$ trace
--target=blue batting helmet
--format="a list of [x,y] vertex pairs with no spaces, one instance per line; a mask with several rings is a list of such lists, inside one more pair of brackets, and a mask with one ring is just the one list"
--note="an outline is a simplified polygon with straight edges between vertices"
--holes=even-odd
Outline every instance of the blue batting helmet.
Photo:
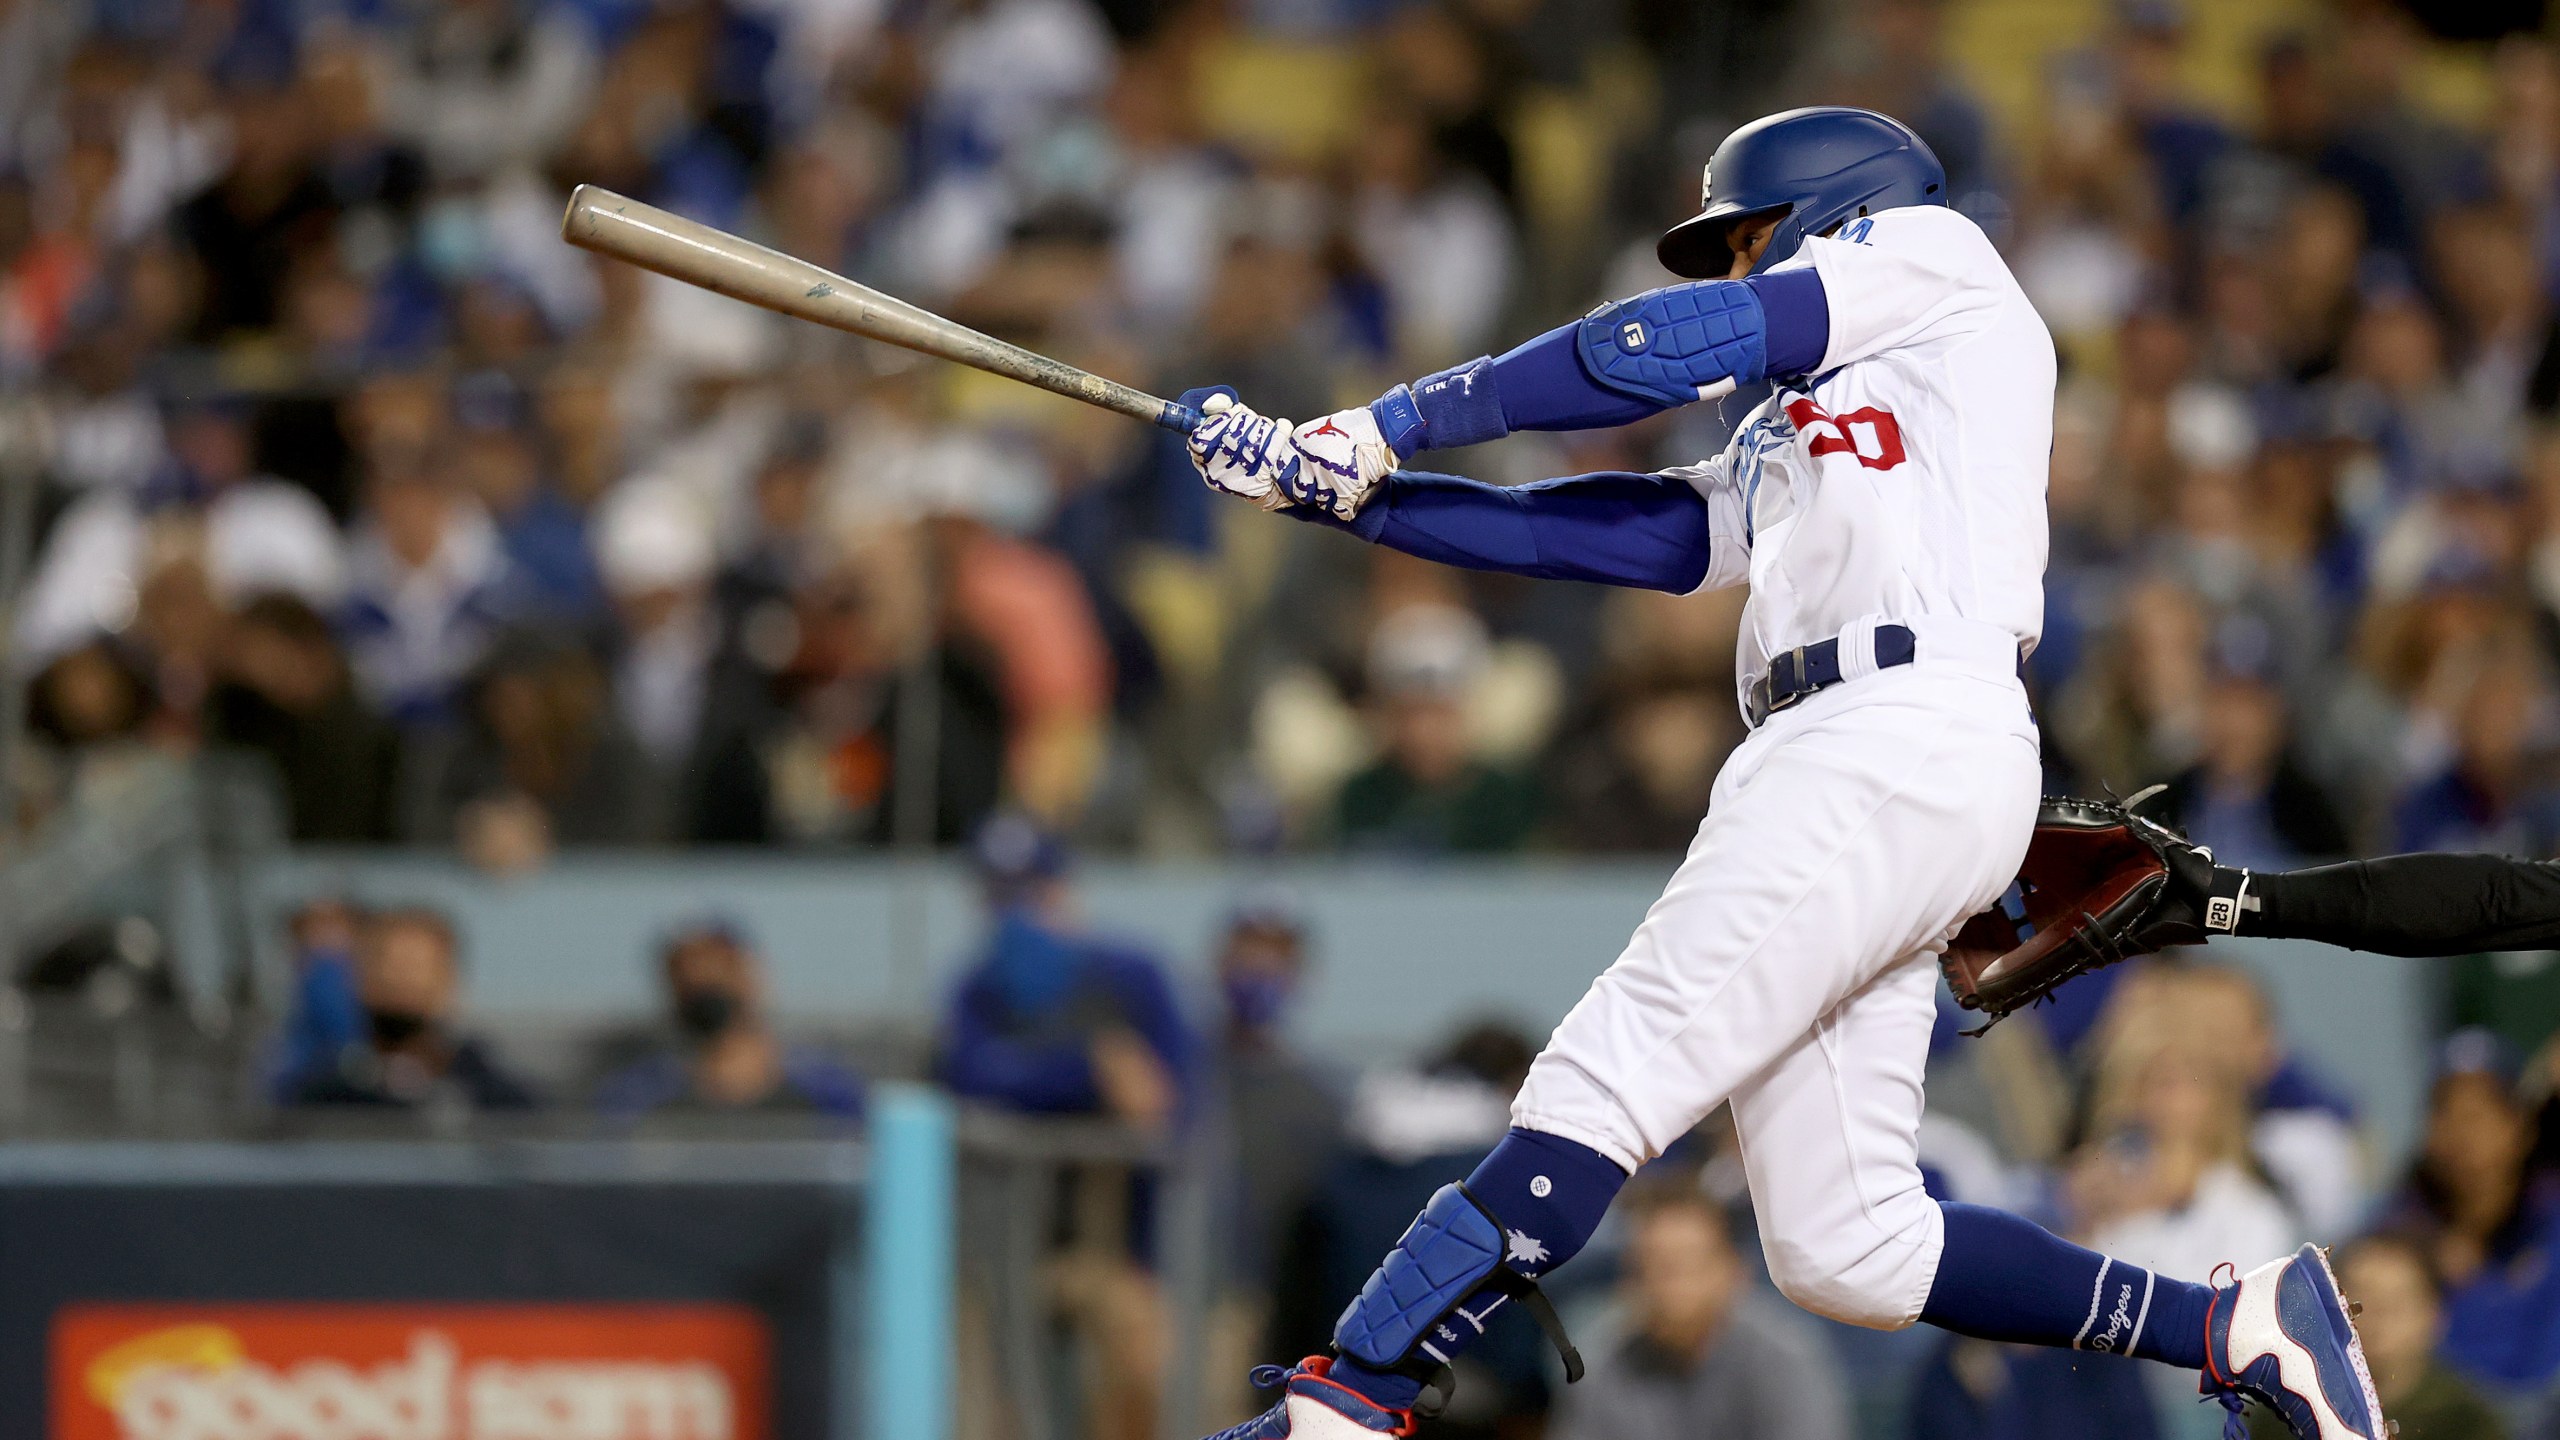
[[1711,156],[1704,179],[1701,213],[1666,232],[1656,246],[1659,259],[1673,273],[1690,278],[1724,278],[1734,258],[1724,236],[1731,222],[1743,216],[1783,209],[1788,212],[1770,239],[1758,266],[1774,265],[1793,254],[1807,235],[1819,235],[1856,216],[1895,207],[1946,203],[1945,168],[1919,135],[1901,123],[1874,111],[1843,107],[1808,107],[1767,116],[1732,131]]

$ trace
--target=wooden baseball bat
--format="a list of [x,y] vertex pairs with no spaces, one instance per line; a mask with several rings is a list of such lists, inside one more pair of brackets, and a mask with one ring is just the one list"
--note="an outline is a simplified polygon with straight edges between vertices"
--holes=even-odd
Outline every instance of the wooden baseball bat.
[[569,243],[760,307],[986,371],[1186,434],[1200,422],[1199,412],[992,337],[791,256],[588,183],[574,189],[563,217],[562,236]]

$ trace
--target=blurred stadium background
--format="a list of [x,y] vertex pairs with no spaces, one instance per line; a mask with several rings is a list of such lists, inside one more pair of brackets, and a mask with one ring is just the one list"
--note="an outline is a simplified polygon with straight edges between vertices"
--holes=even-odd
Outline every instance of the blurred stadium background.
[[[589,180],[704,218],[1160,394],[1223,380],[1268,412],[1306,417],[1663,281],[1650,248],[1734,123],[1801,102],[1869,104],[1916,124],[2042,308],[2063,350],[2048,624],[2032,670],[2053,789],[2168,785],[2173,813],[2226,858],[2259,867],[2404,848],[2560,849],[2560,64],[2537,0],[504,0],[0,0],[0,1325],[0,1433],[70,1440],[1190,1440],[1247,1412],[1246,1366],[1305,1353],[1424,1196],[1480,1154],[1532,1049],[1643,914],[1735,740],[1731,595],[1684,599],[1467,577],[1209,500],[1170,441],[1131,423],[594,262],[556,239],[567,188]],[[2549,953],[2414,964],[2246,943],[2122,967],[1978,1041],[1941,1036],[1924,1160],[1942,1193],[2006,1204],[2171,1275],[2337,1241],[2405,1440],[2560,1437],[2560,967]],[[1595,1374],[1568,1393],[1523,1333],[1482,1349],[1440,1434],[1484,1440],[1928,1440],[2213,1435],[2221,1415],[2158,1367],[1817,1324],[1761,1280],[1730,1137],[1711,1119],[1563,1282]],[[1495,480],[1687,462],[1722,443],[1713,406],[1617,433],[1515,439],[1453,463]]]

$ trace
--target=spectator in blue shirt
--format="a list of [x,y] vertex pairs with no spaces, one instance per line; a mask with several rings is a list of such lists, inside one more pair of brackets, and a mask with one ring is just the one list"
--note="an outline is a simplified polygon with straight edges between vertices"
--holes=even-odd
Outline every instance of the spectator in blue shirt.
[[276,1038],[269,1087],[277,1103],[292,1103],[305,1075],[333,1063],[342,1051],[363,1037],[368,1023],[356,991],[354,951],[360,918],[354,906],[340,898],[325,896],[303,902],[290,921],[294,990],[290,1008]]
[[586,515],[548,482],[533,432],[529,403],[512,382],[492,372],[469,377],[455,388],[454,407],[458,424],[453,463],[496,527],[501,548],[521,582],[521,598],[531,611],[566,621],[584,621],[600,611],[605,597],[588,540]]
[[2453,663],[2467,663],[2475,671],[2442,718],[2442,763],[2403,792],[2394,813],[2395,848],[2403,851],[2442,850],[2544,855],[2560,843],[2560,798],[2538,768],[2536,718],[2553,694],[2536,653],[2521,637],[2506,636],[2484,643],[2475,655],[2453,657]]
[[866,1094],[860,1076],[821,1052],[785,1043],[771,1027],[763,959],[743,930],[725,918],[709,917],[684,924],[669,934],[660,952],[668,1015],[678,1039],[609,1076],[598,1089],[596,1105],[610,1123],[632,1124],[651,1114],[671,1110],[812,1114],[853,1122],[863,1115]]
[[2165,813],[2199,843],[2208,845],[2225,864],[2262,869],[2281,869],[2350,852],[2348,830],[2333,801],[2296,754],[2291,709],[2280,686],[2279,656],[2271,628],[2255,617],[2237,617],[2218,626],[2208,649],[2208,683],[2199,708],[2199,753],[2194,764],[2170,779]]
[[992,925],[978,960],[961,982],[947,1018],[939,1067],[942,1079],[960,1095],[1031,1113],[1109,1115],[1147,1129],[1163,1129],[1178,1116],[1191,1075],[1195,1044],[1158,958],[1135,945],[1090,934],[1074,913],[1065,847],[1019,816],[998,816],[981,830],[974,850]]
[[2560,1376],[2560,1194],[2527,1167],[2534,1140],[2532,1117],[2516,1096],[2514,1060],[2492,1032],[2471,1028],[2449,1037],[2442,1050],[2418,1159],[2384,1229],[2410,1238],[2445,1282],[2443,1357],[2453,1369],[2508,1400],[2522,1402],[2545,1393]]

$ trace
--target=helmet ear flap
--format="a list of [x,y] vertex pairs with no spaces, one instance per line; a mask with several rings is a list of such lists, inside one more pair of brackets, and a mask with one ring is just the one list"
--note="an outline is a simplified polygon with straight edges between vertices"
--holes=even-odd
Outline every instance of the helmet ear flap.
[[1771,233],[1769,240],[1753,267],[1756,272],[1776,265],[1793,256],[1800,248],[1806,234],[1802,207],[1796,207],[1786,216]]

